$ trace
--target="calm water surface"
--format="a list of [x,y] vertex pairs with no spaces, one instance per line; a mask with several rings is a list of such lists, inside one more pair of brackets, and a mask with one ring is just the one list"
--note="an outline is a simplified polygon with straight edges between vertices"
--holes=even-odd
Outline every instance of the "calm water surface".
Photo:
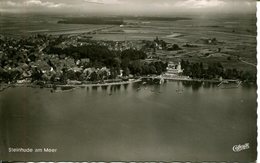
[[[147,85],[135,84],[107,87],[80,88],[71,91],[51,93],[50,89],[20,88],[11,88],[0,93],[0,153],[5,160],[46,160],[75,161],[90,160],[94,161],[131,160],[145,161],[150,160],[170,161],[174,160],[185,161],[189,160],[206,161],[216,160],[221,161],[252,161],[256,159],[256,88],[252,86],[233,89],[221,89],[215,86],[207,84],[201,86],[197,84],[193,85],[180,82],[169,82],[163,85]],[[39,148],[57,148],[57,152],[52,154],[44,153],[8,153],[8,147]],[[250,149],[236,153],[232,151],[232,146],[245,143],[250,143]]]

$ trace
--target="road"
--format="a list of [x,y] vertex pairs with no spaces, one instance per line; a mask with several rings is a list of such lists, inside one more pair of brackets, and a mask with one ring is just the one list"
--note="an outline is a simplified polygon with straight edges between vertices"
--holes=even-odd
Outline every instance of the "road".
[[240,61],[244,63],[252,66],[257,67],[257,65],[246,61],[241,59]]

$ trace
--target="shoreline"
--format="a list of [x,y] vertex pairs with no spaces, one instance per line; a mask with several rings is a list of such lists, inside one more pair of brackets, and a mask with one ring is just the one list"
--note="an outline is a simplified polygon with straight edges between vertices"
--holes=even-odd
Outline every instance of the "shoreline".
[[[154,80],[155,79],[159,80],[160,78],[161,77],[155,76],[145,76],[137,79],[133,79],[128,81],[124,81],[108,83],[87,84],[50,84],[38,85],[34,83],[13,83],[9,84],[5,83],[0,83],[0,92],[1,92],[11,87],[23,87],[42,88],[66,88],[89,87],[94,87],[111,86],[129,84],[141,82],[144,80],[142,79],[150,79]],[[165,80],[168,81],[177,81],[200,82],[204,82],[213,83],[218,84],[216,83],[221,83],[224,81],[228,81],[228,79],[224,79],[223,81],[206,79],[197,79],[185,78],[181,78],[175,77],[177,78],[171,77],[163,77],[161,78]],[[238,80],[231,80],[234,81],[240,81]],[[242,81],[239,82],[243,83]]]
[[43,86],[32,83],[22,83],[20,84],[16,83],[8,84],[4,83],[0,83],[0,92],[1,92],[8,88],[13,87],[24,87],[41,88],[53,88],[57,87],[59,88],[74,87],[91,87],[106,86],[121,85],[135,83],[142,82],[142,78],[137,79],[128,81],[115,82],[111,83],[93,84],[63,84],[65,85],[59,84],[44,84]]
[[128,81],[123,81],[111,83],[107,83],[93,84],[73,84],[59,85],[55,85],[58,87],[88,87],[103,86],[108,86],[119,85],[128,84],[140,82],[142,81],[142,78],[139,78],[139,79]]

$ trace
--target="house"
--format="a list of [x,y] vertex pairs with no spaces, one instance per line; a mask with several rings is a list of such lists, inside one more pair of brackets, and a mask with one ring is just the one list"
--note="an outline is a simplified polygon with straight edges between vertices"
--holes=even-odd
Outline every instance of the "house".
[[85,59],[81,59],[81,64],[86,64],[90,62],[90,59],[88,58],[83,58]]
[[165,74],[165,75],[170,77],[173,76],[177,76],[181,74],[182,72],[183,74],[183,69],[181,68],[181,64],[179,61],[178,65],[175,64],[171,62],[168,64],[167,71]]
[[79,85],[83,83],[81,81],[73,80],[69,80],[68,78],[67,83],[67,84],[72,85]]

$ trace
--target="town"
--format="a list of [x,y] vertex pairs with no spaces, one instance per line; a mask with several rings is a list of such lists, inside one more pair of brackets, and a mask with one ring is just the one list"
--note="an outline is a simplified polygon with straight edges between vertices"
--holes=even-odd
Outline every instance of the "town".
[[108,41],[92,40],[91,37],[83,35],[74,35],[68,36],[64,35],[56,36],[37,34],[39,35],[30,36],[26,38],[16,39],[5,37],[0,37],[0,82],[10,84],[30,84],[39,85],[43,87],[47,85],[70,85],[114,83],[138,80],[143,77],[158,76],[168,79],[181,80],[195,80],[220,81],[224,79],[232,79],[250,82],[255,82],[255,77],[248,73],[235,69],[226,69],[218,62],[212,64],[206,65],[202,63],[188,62],[190,61],[180,59],[175,62],[163,57],[156,55],[156,50],[174,51],[182,50],[180,46],[176,44],[171,44],[161,40],[157,37],[152,41],[145,40],[135,41]]

